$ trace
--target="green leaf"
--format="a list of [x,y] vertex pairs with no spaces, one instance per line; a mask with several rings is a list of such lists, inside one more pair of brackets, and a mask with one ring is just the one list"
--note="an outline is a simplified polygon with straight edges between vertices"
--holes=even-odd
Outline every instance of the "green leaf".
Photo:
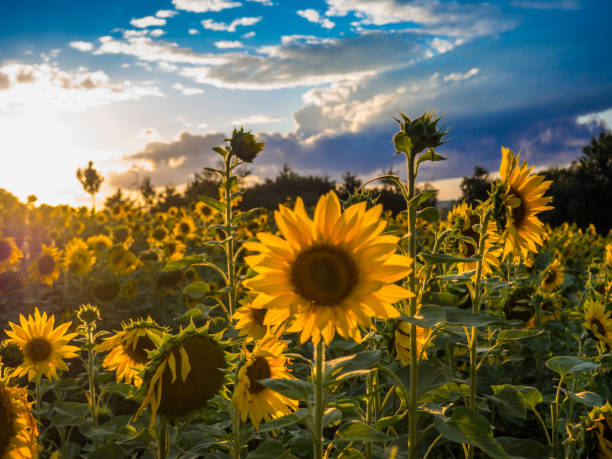
[[446,438],[454,442],[467,443],[471,444],[479,448],[493,458],[508,459],[508,455],[501,446],[494,438],[491,427],[487,419],[481,415],[464,406],[456,407],[450,419],[445,422],[437,416],[435,424],[441,434]]
[[308,381],[288,379],[272,379],[263,379],[259,380],[259,383],[294,400],[302,400],[307,401],[312,391],[312,384]]
[[393,142],[396,150],[396,154],[399,153],[404,153],[409,154],[412,148],[412,142],[411,138],[402,132],[397,132],[393,137]]
[[439,215],[438,210],[434,207],[427,207],[417,212],[416,216],[417,218],[421,218],[429,222],[433,222],[438,221],[439,217]]
[[267,440],[261,444],[253,451],[247,455],[247,459],[267,459],[280,457],[284,454],[285,450],[283,445],[280,441],[276,440]]
[[93,452],[89,453],[87,457],[91,459],[106,459],[114,457],[126,457],[125,452],[122,448],[115,444],[109,443],[96,449]]
[[391,426],[402,420],[406,416],[407,412],[392,416],[383,417],[376,421],[376,429],[382,431]]
[[461,301],[460,297],[456,295],[450,293],[442,292],[424,292],[422,298],[422,303],[425,305],[429,304],[433,305],[444,306],[458,306]]
[[568,390],[561,388],[561,391],[568,395],[571,399],[588,407],[602,406],[604,402],[602,400],[600,396],[596,393],[588,391],[578,392],[580,393],[574,393]]
[[536,405],[543,401],[543,397],[539,390],[533,387],[527,386],[518,386],[507,384],[501,385],[495,385],[491,386],[492,390],[496,394],[505,389],[509,388],[517,390],[521,397],[523,402],[528,409],[535,409]]
[[185,288],[184,287],[183,292],[193,298],[201,298],[205,296],[210,292],[210,288],[209,284],[203,281],[199,280],[193,282]]
[[418,208],[422,203],[426,201],[437,194],[437,190],[427,190],[418,194],[411,199],[408,203],[408,208],[412,206],[413,205]]
[[196,255],[191,255],[178,260],[174,260],[167,263],[165,267],[161,271],[173,271],[182,269],[186,267],[206,262],[206,258],[204,255],[200,255],[194,254]]
[[219,154],[223,157],[225,158],[225,157],[228,153],[228,152],[225,148],[215,146],[217,147],[212,147],[212,150]]
[[226,210],[226,203],[217,200],[204,195],[200,195],[199,198],[200,200],[212,208],[216,210],[221,213],[224,213]]
[[252,215],[253,215],[259,212],[264,208],[261,207],[257,207],[241,213],[237,214],[232,217],[232,224],[235,224],[240,221],[246,218],[246,219],[250,219]]
[[464,262],[478,262],[478,256],[472,257],[458,257],[442,254],[436,254],[425,252],[420,252],[417,256],[421,258],[425,264],[446,264]]
[[516,387],[509,385],[504,385],[501,389],[496,391],[493,387],[494,395],[487,395],[486,397],[500,406],[502,415],[518,418],[525,419],[527,407],[522,395]]
[[368,370],[376,366],[380,363],[382,354],[381,351],[367,351],[334,359],[326,362],[325,367],[325,379],[332,379],[331,381],[327,381],[326,383],[333,382],[333,379],[340,380],[350,376],[363,373],[363,370]]
[[[450,373],[446,365],[438,360],[422,360],[419,365],[417,385],[417,396],[420,396],[435,388],[445,385],[450,379]],[[401,381],[407,393],[410,392],[410,366],[406,366],[401,368],[395,373]]]
[[497,437],[497,440],[506,452],[514,458],[533,459],[550,458],[552,453],[550,446],[542,444],[533,440],[519,438],[505,437]]
[[471,311],[452,307],[445,307],[444,309],[447,317],[445,322],[455,325],[462,325],[480,327],[492,325],[506,325],[509,323],[503,319],[489,315],[484,313],[474,314]]
[[542,334],[544,330],[524,329],[508,329],[500,331],[497,337],[497,343],[499,344],[533,337]]
[[384,433],[377,430],[369,425],[359,421],[353,421],[340,430],[336,435],[334,442],[354,442],[352,441],[361,442],[384,442],[388,440],[388,437]]
[[441,155],[435,153],[433,149],[428,151],[421,154],[418,158],[416,163],[417,165],[425,161],[430,161],[434,162],[446,160],[447,158]]
[[592,370],[600,367],[600,364],[581,358],[570,356],[557,356],[546,361],[546,366],[550,369],[558,373],[561,377],[565,377],[568,374],[583,372]]
[[272,430],[276,430],[280,429],[302,422],[309,417],[309,412],[305,409],[300,409],[293,413],[267,422],[260,427],[259,432],[266,432]]
[[327,408],[322,420],[322,424],[324,428],[336,426],[339,424],[342,417],[342,413],[339,409],[335,408]]
[[442,322],[444,322],[446,318],[446,314],[443,308],[439,306],[428,304],[426,304],[419,309],[414,317],[406,316],[402,316],[400,320],[415,324],[418,326],[425,328],[431,328]]

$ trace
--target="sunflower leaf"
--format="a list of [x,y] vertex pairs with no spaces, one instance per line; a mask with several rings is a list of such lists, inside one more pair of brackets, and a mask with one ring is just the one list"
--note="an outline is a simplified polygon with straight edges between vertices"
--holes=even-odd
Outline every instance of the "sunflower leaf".
[[585,391],[577,393],[572,392],[568,390],[561,388],[561,391],[568,395],[571,399],[588,407],[602,406],[603,402],[600,396],[596,393],[589,391]]
[[200,195],[198,200],[202,201],[214,209],[222,213],[225,212],[226,208],[226,203],[222,202],[210,197],[204,195]]
[[262,385],[282,394],[291,399],[296,400],[302,400],[307,401],[312,391],[312,384],[307,381],[288,379],[281,379],[269,378],[258,380]]
[[562,378],[568,374],[589,371],[600,367],[600,364],[581,358],[570,356],[557,356],[546,361],[546,366],[550,369],[558,373]]
[[166,265],[162,270],[164,272],[177,270],[202,263],[206,262],[206,256],[198,254],[193,254],[178,260],[169,261]]
[[359,421],[353,421],[340,430],[336,435],[334,442],[367,442],[371,441],[378,442],[384,442],[388,440],[387,435],[371,426]]

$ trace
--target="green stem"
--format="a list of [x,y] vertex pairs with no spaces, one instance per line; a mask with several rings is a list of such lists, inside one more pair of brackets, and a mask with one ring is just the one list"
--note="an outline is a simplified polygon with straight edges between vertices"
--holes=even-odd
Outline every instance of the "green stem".
[[241,451],[242,447],[240,437],[240,420],[238,412],[236,407],[232,402],[232,428],[234,437],[233,442],[232,449],[233,459],[240,459],[241,455]]
[[[374,394],[375,390],[374,383],[374,377],[373,372],[369,372],[366,377],[366,392],[367,396],[366,413],[366,424],[372,425],[374,418],[374,405],[375,407]],[[372,442],[368,442],[365,446],[365,459],[372,459],[373,450],[373,446]]]
[[550,435],[549,435],[547,427],[544,421],[541,416],[533,406],[532,410],[542,426],[549,445],[550,446],[552,446],[552,443]]
[[93,332],[91,324],[87,324],[87,332],[88,354],[87,371],[88,375],[89,395],[90,410],[92,418],[92,422],[95,427],[97,424],[97,411],[96,396],[94,372],[94,359],[95,359],[93,347]]
[[226,206],[225,219],[226,245],[227,273],[229,293],[228,294],[228,305],[230,317],[226,318],[229,322],[234,312],[236,299],[236,288],[234,264],[234,257],[235,245],[234,234],[232,224],[231,194],[232,182],[232,165],[233,155],[228,152],[225,162],[225,196]]
[[325,350],[323,342],[320,340],[316,345],[314,358],[315,364],[313,377],[314,401],[314,409],[312,425],[313,446],[315,459],[323,459],[323,428],[322,421],[325,408],[325,404],[323,390],[323,372],[325,356]]
[[431,453],[438,442],[439,441],[442,439],[442,435],[438,435],[433,441],[429,447],[423,458],[423,459],[427,459],[428,458],[430,453]]
[[[416,459],[417,455],[417,383],[418,379],[417,332],[416,325],[412,323],[410,329],[410,379],[409,420],[409,436],[408,445],[409,459]],[[408,229],[409,255],[411,258],[412,269],[409,275],[409,287],[411,292],[416,295],[417,285],[416,272],[416,206],[413,204],[408,206]],[[408,203],[415,197],[415,181],[416,177],[414,161],[415,154],[406,154],[408,187]],[[409,299],[409,314],[412,318],[416,315],[417,305],[416,296]]]
[[559,449],[558,434],[559,407],[559,401],[561,390],[562,385],[564,377],[561,376],[558,384],[554,403],[551,407],[552,427],[553,458],[557,458],[558,456]]
[[160,422],[158,434],[158,459],[166,459],[168,452],[168,437],[167,420],[162,416],[160,418]]

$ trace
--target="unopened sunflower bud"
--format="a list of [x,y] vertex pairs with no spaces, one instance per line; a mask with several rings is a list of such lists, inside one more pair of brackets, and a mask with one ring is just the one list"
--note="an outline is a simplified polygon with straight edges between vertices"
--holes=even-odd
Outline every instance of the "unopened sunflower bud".
[[99,310],[96,306],[89,304],[83,304],[77,312],[77,316],[79,320],[85,324],[95,324],[96,321],[101,320]]
[[264,147],[264,142],[257,142],[255,137],[251,131],[245,131],[241,126],[240,130],[234,129],[230,141],[231,150],[237,157],[246,162],[252,162],[259,153]]
[[398,153],[402,153],[415,155],[426,149],[432,150],[446,142],[445,138],[449,131],[445,126],[438,127],[438,123],[442,117],[437,117],[434,111],[426,112],[419,117],[412,120],[404,114],[400,113],[403,120],[395,119],[400,125],[400,131],[394,135],[393,139],[394,145]]

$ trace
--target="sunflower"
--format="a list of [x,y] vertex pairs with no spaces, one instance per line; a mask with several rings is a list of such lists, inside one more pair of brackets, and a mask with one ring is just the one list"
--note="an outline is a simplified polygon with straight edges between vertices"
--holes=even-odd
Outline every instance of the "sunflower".
[[18,272],[9,271],[0,274],[0,297],[4,296],[11,293],[19,291],[21,289],[25,286],[25,279],[23,275]]
[[196,226],[193,220],[189,215],[185,215],[177,222],[174,228],[174,233],[176,236],[180,236],[186,239],[187,238],[191,237],[195,234],[196,230]]
[[[452,208],[448,215],[448,222],[458,235],[471,238],[475,241],[476,246],[470,241],[459,239],[456,242],[456,252],[463,257],[471,257],[477,253],[480,240],[480,234],[473,230],[473,226],[480,223],[480,215],[466,202],[464,201]],[[500,264],[499,257],[502,251],[502,248],[493,248],[496,239],[495,234],[495,223],[489,223],[487,231],[489,235],[485,243],[485,254],[482,266],[484,276],[490,275],[494,268],[498,268]],[[472,262],[464,262],[458,263],[458,267],[459,273],[477,269],[477,261]]]
[[389,235],[381,235],[387,224],[380,219],[382,206],[378,205],[367,211],[365,202],[352,205],[343,214],[336,193],[330,192],[319,200],[312,220],[308,217],[302,200],[298,197],[293,211],[282,205],[275,214],[275,220],[283,238],[267,233],[258,233],[259,242],[248,242],[243,246],[260,253],[244,258],[257,275],[244,283],[257,294],[252,304],[256,308],[267,308],[264,325],[279,325],[294,316],[293,332],[301,331],[300,342],[311,339],[317,344],[322,336],[326,344],[330,343],[337,331],[343,337],[361,341],[359,326],[369,327],[372,318],[394,318],[400,315],[392,304],[414,295],[410,291],[392,283],[405,277],[410,271],[410,257],[394,254],[399,238]]
[[207,221],[213,218],[215,214],[216,211],[211,207],[202,201],[199,201],[195,206],[195,212],[202,220]]
[[82,276],[88,273],[92,268],[96,260],[96,258],[90,251],[87,244],[81,238],[73,238],[66,246],[64,254],[64,263],[67,267],[69,271],[77,275]]
[[103,281],[94,286],[93,291],[95,297],[100,301],[106,302],[107,301],[111,301],[117,298],[121,290],[121,286],[119,282],[113,279],[109,280]]
[[40,255],[38,257],[29,267],[29,277],[33,280],[52,287],[53,282],[59,277],[60,271],[60,254],[57,248],[43,244]]
[[[404,321],[400,321],[395,325],[394,332],[394,342],[397,358],[404,365],[410,365],[410,350],[411,340],[410,336],[411,328],[411,323]],[[417,355],[422,356],[421,359],[427,359],[427,353],[423,351],[426,344],[430,329],[417,326],[416,328],[417,350]]]
[[167,230],[162,226],[155,226],[151,232],[147,240],[149,247],[153,247],[157,246],[161,244],[169,238],[169,234]]
[[16,244],[12,237],[8,237],[4,238],[0,238],[0,273],[6,271],[21,260],[23,254]]
[[26,318],[20,314],[20,326],[9,321],[12,330],[6,332],[10,338],[8,341],[19,345],[24,355],[24,363],[14,371],[13,376],[18,377],[27,374],[30,381],[34,378],[38,379],[43,375],[49,379],[58,378],[57,369],[68,370],[68,365],[62,360],[77,356],[78,348],[67,344],[77,333],[66,333],[71,323],[67,322],[54,329],[55,318],[52,314],[48,319],[46,312],[41,315],[37,307],[34,316],[30,315]]
[[597,456],[597,459],[608,459],[612,458],[612,407],[608,401],[602,406],[593,408],[589,414],[588,422],[593,423],[586,429],[595,432],[595,444]]
[[551,292],[559,288],[563,284],[564,278],[564,267],[557,258],[541,273],[541,286],[543,290],[547,292]]
[[101,226],[105,225],[108,221],[108,217],[107,213],[102,211],[103,212],[97,212],[95,216],[95,220],[97,224]]
[[256,340],[263,338],[267,332],[267,328],[264,324],[264,320],[266,316],[266,308],[255,308],[250,305],[245,305],[236,310],[232,318],[237,322],[235,326],[236,329],[240,330],[239,335],[242,336],[248,336]]
[[183,258],[184,253],[186,249],[186,245],[177,240],[168,240],[163,243],[162,247],[162,251],[166,258],[170,260],[177,260]]
[[612,312],[606,312],[605,305],[597,301],[587,300],[584,305],[584,314],[585,322],[583,322],[583,326],[597,339],[606,343],[610,347],[612,347],[612,320],[610,316]]
[[234,389],[233,402],[240,413],[242,422],[245,422],[248,416],[257,430],[262,419],[266,421],[289,414],[297,409],[298,401],[290,399],[262,385],[258,380],[270,378],[296,379],[285,367],[289,361],[283,354],[287,346],[286,342],[277,340],[272,337],[268,337],[256,345],[252,353],[244,349],[246,361],[238,373],[238,381]]
[[608,243],[610,244],[606,244],[605,249],[605,262],[608,267],[612,268],[612,243]]
[[5,382],[0,381],[0,458],[5,459],[28,459],[37,457],[37,442],[38,430],[35,419],[32,413],[31,403],[27,401],[28,394],[27,390],[21,388],[8,386]]
[[520,152],[516,157],[510,149],[502,147],[502,159],[500,169],[500,175],[504,189],[503,204],[505,208],[505,225],[500,229],[504,231],[503,237],[504,245],[504,258],[510,254],[525,257],[529,252],[537,252],[537,245],[543,245],[542,239],[544,232],[543,223],[536,217],[540,212],[552,209],[548,204],[553,198],[543,196],[550,186],[552,182],[544,180],[544,176],[534,175],[529,176],[534,166],[528,168],[526,161],[519,166]]
[[135,271],[139,264],[138,258],[130,251],[122,245],[116,245],[110,251],[108,259],[108,263],[111,270],[117,275],[126,275]]
[[105,235],[101,234],[96,235],[92,236],[87,239],[87,243],[97,256],[101,256],[107,251],[108,251],[113,244],[111,238]]
[[84,230],[85,229],[85,225],[82,221],[78,220],[73,220],[70,224],[70,229],[72,233],[77,235],[81,234]]
[[149,361],[148,351],[156,349],[160,339],[168,331],[148,317],[146,320],[142,319],[122,324],[122,330],[107,338],[94,349],[98,352],[112,351],[104,358],[103,365],[106,370],[115,371],[117,384],[123,381],[127,384],[138,386],[143,382],[139,374]]
[[130,228],[124,225],[120,225],[122,226],[115,227],[112,231],[113,240],[117,243],[122,245],[126,248],[128,248],[133,244],[134,240],[132,236]]
[[223,388],[227,361],[224,345],[220,343],[220,334],[210,336],[205,326],[197,330],[192,322],[188,327],[182,330],[176,335],[164,335],[158,348],[151,356],[151,360],[141,375],[143,380],[140,391],[144,399],[138,410],[137,415],[146,407],[150,405],[152,413],[150,426],[154,427],[157,413],[172,419],[182,418],[201,408]]

